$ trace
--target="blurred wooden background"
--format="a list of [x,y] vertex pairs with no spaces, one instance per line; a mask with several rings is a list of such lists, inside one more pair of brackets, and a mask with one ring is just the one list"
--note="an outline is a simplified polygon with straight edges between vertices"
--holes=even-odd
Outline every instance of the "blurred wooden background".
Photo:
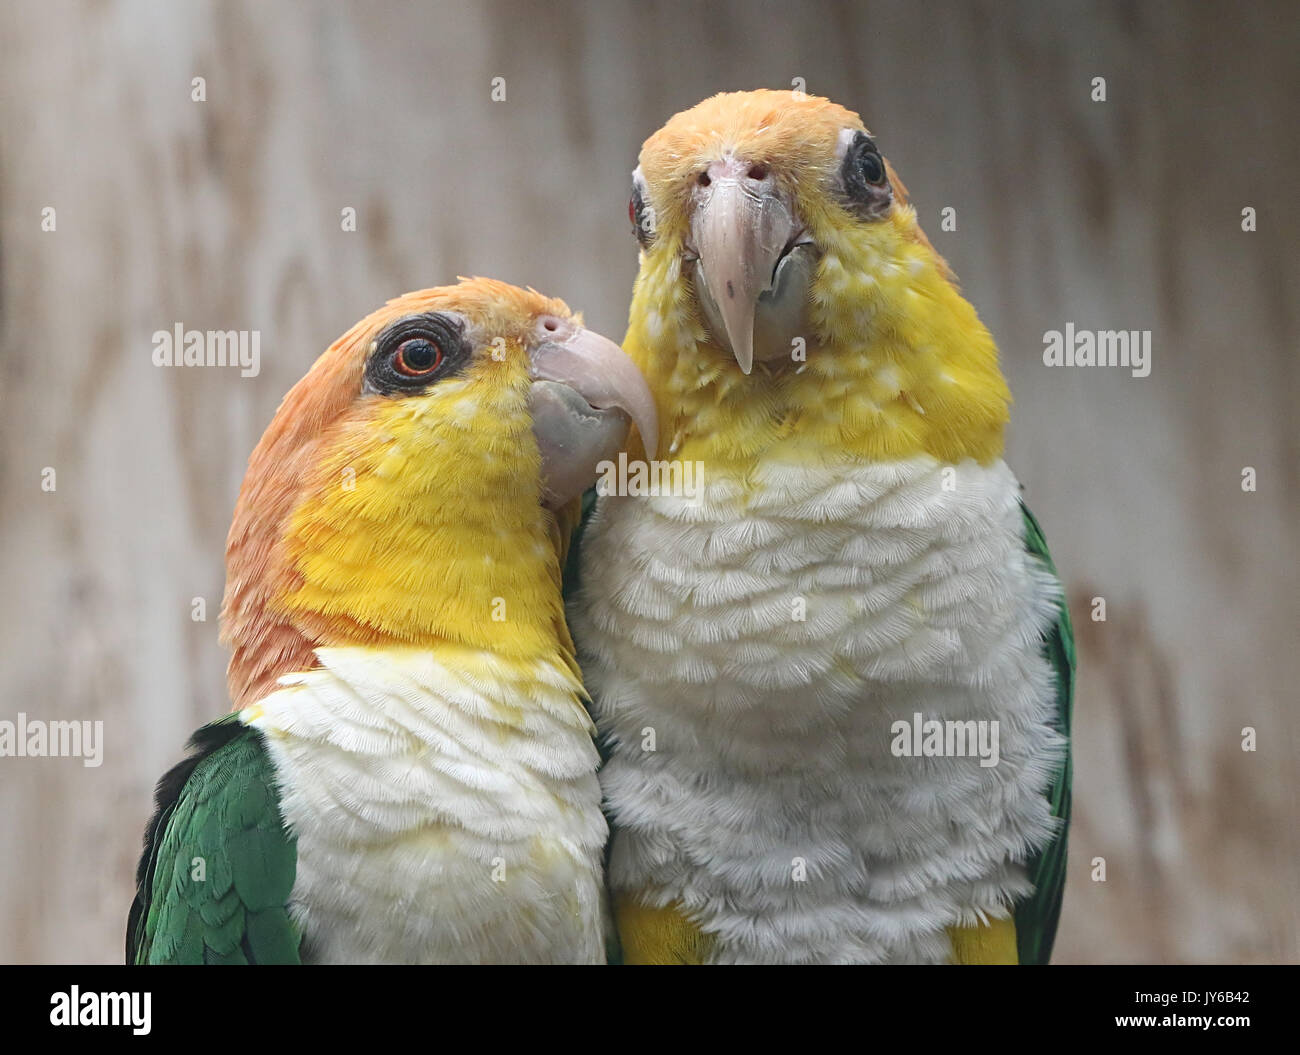
[[[909,186],[927,230],[998,337],[1016,400],[1010,453],[1069,585],[1083,663],[1077,722],[1076,830],[1057,962],[1292,961],[1299,959],[1298,640],[1297,221],[1300,20],[1294,3],[633,3],[339,4],[23,0],[0,13],[0,526],[1,718],[103,719],[107,746],[99,769],[72,759],[0,758],[0,961],[117,961],[150,789],[194,727],[224,710],[224,655],[216,640],[224,536],[246,458],[283,393],[336,335],[391,295],[477,273],[535,285],[583,309],[594,326],[620,336],[636,259],[625,217],[628,179],[640,141],[674,112],[719,89],[805,85],[861,111]],[[1040,363],[1044,330],[1077,327],[1153,330],[1153,373],[1047,369]],[[175,326],[262,331],[262,374],[154,368],[150,334]],[[1106,598],[1107,622],[1089,621],[1089,600]],[[1258,491],[1242,493],[1242,467],[1257,469]],[[1258,730],[1258,751],[1241,751],[1242,727]],[[942,207],[957,209],[957,231],[940,231]],[[206,598],[208,621],[191,621],[191,598]],[[1257,209],[1258,231],[1240,229],[1245,206]],[[192,78],[206,78],[206,102],[191,101]],[[1091,101],[1094,76],[1106,77],[1106,102]],[[345,207],[357,209],[356,233],[340,230]],[[57,491],[41,491],[44,467],[57,469]],[[505,77],[506,101],[491,101],[492,78]],[[1106,859],[1106,882],[1091,880],[1092,859]],[[44,207],[56,208],[57,230],[42,231]]]

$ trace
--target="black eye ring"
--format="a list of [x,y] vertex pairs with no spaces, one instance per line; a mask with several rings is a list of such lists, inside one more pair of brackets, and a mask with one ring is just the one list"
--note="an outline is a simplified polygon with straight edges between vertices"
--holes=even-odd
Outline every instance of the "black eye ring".
[[863,132],[857,131],[845,151],[839,175],[839,182],[850,210],[864,220],[879,220],[889,213],[893,203],[894,194],[883,158],[873,140]]
[[644,249],[649,247],[653,241],[655,233],[654,214],[653,208],[646,203],[639,184],[634,180],[628,207],[628,215],[633,227],[634,234],[640,246]]
[[422,390],[432,384],[459,371],[470,359],[472,351],[464,335],[464,323],[457,317],[443,312],[406,316],[387,327],[375,340],[365,368],[364,390],[385,395],[403,395]]

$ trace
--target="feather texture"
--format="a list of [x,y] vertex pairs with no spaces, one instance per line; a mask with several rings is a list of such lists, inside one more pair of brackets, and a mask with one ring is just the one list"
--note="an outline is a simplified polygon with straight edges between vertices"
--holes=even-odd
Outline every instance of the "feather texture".
[[[948,466],[922,456],[906,462],[866,466],[848,460],[819,469],[766,462],[745,487],[713,476],[699,498],[602,498],[582,538],[580,590],[570,612],[599,727],[613,749],[601,777],[616,833],[609,872],[615,895],[631,894],[654,908],[675,904],[713,940],[716,962],[944,962],[952,954],[946,928],[1001,918],[1032,888],[1023,863],[1059,830],[1045,793],[1065,746],[1055,727],[1055,677],[1040,648],[1058,613],[1059,587],[1049,572],[1026,553],[1017,484],[1003,463]],[[894,721],[911,722],[917,712],[926,719],[997,722],[1000,740],[998,765],[983,767],[975,757],[899,757],[892,752]]]
[[[1067,606],[1062,598],[1055,621],[1049,626],[1043,642],[1043,654],[1054,671],[1056,687],[1054,717],[1055,728],[1066,741],[1066,752],[1053,776],[1047,797],[1060,826],[1056,837],[1034,855],[1029,864],[1029,875],[1034,887],[1033,895],[1016,906],[1016,926],[1019,960],[1021,964],[1046,964],[1050,959],[1063,899],[1066,877],[1068,827],[1071,815],[1072,769],[1071,732],[1076,661],[1073,631]],[[1033,514],[1022,503],[1027,551],[1054,577],[1056,572],[1043,532]]]
[[[570,313],[563,303],[491,280],[473,279],[396,298],[338,339],[286,398],[250,462],[230,533],[222,633],[233,648],[228,684],[243,727],[232,718],[201,734],[201,754],[172,772],[161,789],[129,930],[128,956],[151,962],[405,962],[598,962],[604,958],[602,856],[606,836],[593,742],[559,590],[564,530],[576,509],[554,514],[542,505],[542,461],[530,410],[532,349]],[[429,371],[409,372],[402,350],[416,331],[433,352]],[[209,861],[213,875],[196,881],[185,871],[191,858]]]
[[300,935],[285,909],[296,877],[295,841],[283,826],[272,768],[259,734],[243,726],[233,714],[198,731],[192,742],[194,753],[160,780],[156,798],[157,812],[149,827],[137,878],[137,894],[128,920],[126,963],[151,964],[298,964]]
[[387,650],[355,648],[319,649],[319,668],[283,678],[281,688],[244,713],[266,739],[284,794],[284,816],[297,838],[298,869],[290,908],[312,962],[369,963],[603,962],[605,913],[600,868],[607,830],[601,811],[591,724],[579,700],[582,688],[565,662],[519,663],[473,649]]
[[[1024,900],[1026,960],[1047,956],[1062,876],[1068,694],[1067,627],[1055,574],[1027,535],[1016,481],[1001,460],[1010,398],[993,339],[920,228],[904,187],[856,113],[802,92],[757,91],[719,94],[672,118],[642,146],[637,184],[646,226],[625,345],[655,391],[664,446],[650,455],[694,462],[707,480],[703,497],[604,497],[585,531],[571,622],[609,758],[602,776],[614,828],[610,873],[621,915],[680,938],[698,926],[714,962],[940,962],[974,951],[978,958],[1013,959],[1012,907]],[[915,722],[999,733],[996,765],[952,751],[900,754],[894,732]],[[768,315],[733,310],[739,334],[715,332],[699,285],[738,304],[754,291],[711,288],[715,278],[774,266]],[[777,326],[764,356],[750,366],[745,326]],[[715,189],[714,166],[723,185],[739,181],[752,209],[731,214],[737,192]],[[707,242],[717,224],[752,224],[725,245]],[[782,325],[804,311],[786,357]],[[768,227],[789,241],[767,245]],[[624,912],[628,899],[650,913]]]

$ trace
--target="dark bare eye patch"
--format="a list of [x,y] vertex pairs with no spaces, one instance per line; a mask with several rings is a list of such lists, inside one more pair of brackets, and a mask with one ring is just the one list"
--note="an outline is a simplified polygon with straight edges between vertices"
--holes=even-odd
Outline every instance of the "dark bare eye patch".
[[471,358],[472,349],[466,339],[464,322],[454,315],[443,313],[427,313],[404,317],[389,325],[375,340],[365,366],[363,390],[387,396],[401,396],[424,390],[433,384],[459,372]]
[[633,184],[628,209],[629,219],[633,227],[634,234],[643,250],[649,248],[654,239],[655,233],[654,210],[645,200],[646,195],[643,181],[639,169],[633,173]]
[[857,132],[846,148],[839,174],[840,183],[850,211],[864,219],[877,220],[887,214],[892,204],[893,194],[883,159],[874,141],[863,132]]

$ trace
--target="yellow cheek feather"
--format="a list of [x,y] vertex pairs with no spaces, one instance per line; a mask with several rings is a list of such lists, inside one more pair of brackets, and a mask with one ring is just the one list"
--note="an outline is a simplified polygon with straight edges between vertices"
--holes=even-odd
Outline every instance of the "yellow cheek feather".
[[529,386],[523,354],[515,348],[502,363],[484,357],[461,376],[436,383],[427,393],[403,398],[368,396],[336,426],[284,534],[292,577],[275,606],[312,631],[321,644],[394,643],[425,647],[452,642],[516,658],[555,654],[557,641],[567,643],[558,588],[559,568],[550,515],[538,504],[539,457],[527,405]]
[[849,454],[870,461],[900,460],[923,454],[954,464],[969,457],[986,464],[1001,455],[1010,394],[998,367],[996,346],[975,312],[948,277],[944,264],[919,234],[912,208],[900,205],[879,223],[847,223],[843,211],[821,200],[805,202],[807,222],[823,252],[813,288],[806,362],[758,363],[747,378],[724,348],[713,343],[697,312],[691,280],[681,267],[680,243],[654,246],[644,257],[634,296],[626,347],[657,395],[667,455],[744,471],[760,452],[796,462]]

